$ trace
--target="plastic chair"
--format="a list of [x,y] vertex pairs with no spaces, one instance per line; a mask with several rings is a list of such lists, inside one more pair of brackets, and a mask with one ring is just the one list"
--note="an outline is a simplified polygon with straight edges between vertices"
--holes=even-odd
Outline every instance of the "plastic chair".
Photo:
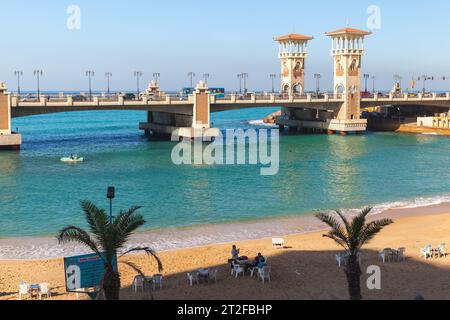
[[29,285],[25,283],[21,283],[19,286],[19,299],[22,300],[23,296],[25,296],[29,297]]
[[134,292],[137,293],[139,288],[140,289],[143,291],[144,291],[144,285],[145,281],[144,277],[140,276],[136,276],[134,279],[133,284]]
[[421,254],[425,259],[426,261],[427,259],[432,257],[432,247],[433,246],[429,245],[424,248],[422,248],[420,252],[421,252]]
[[159,288],[159,290],[162,290],[163,284],[162,285],[163,279],[163,275],[159,274],[153,276],[153,290],[156,290],[157,285]]
[[199,279],[198,275],[194,276],[193,274],[189,273],[187,273],[187,275],[188,281],[191,287],[195,284],[193,283],[197,283],[198,286],[199,283]]
[[49,284],[47,283],[41,283],[40,286],[39,299],[42,300],[42,297],[45,296],[48,298],[50,298],[52,294],[51,292],[51,288]]
[[259,279],[261,279],[263,283],[264,284],[267,279],[270,283],[271,281],[270,275],[271,271],[271,267],[269,266],[267,266],[262,269],[259,269]]

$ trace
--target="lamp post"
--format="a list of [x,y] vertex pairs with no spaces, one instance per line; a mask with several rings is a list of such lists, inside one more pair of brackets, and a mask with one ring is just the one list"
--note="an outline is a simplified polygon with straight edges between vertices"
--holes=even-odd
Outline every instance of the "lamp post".
[[203,77],[206,85],[208,85],[208,79],[210,78],[210,74],[209,73],[205,73],[204,75],[203,73]]
[[158,85],[158,80],[160,77],[161,76],[160,73],[153,73],[153,76],[155,80],[156,85]]
[[365,74],[363,75],[365,82],[365,93],[369,92],[368,91],[368,81],[370,77],[370,76],[369,74]]
[[237,77],[239,80],[239,91],[241,95],[242,93],[242,84],[243,74],[241,73],[242,74],[238,74]]
[[137,84],[136,99],[139,99],[140,89],[140,78],[142,77],[143,73],[140,71],[135,71],[134,73],[134,77],[136,77]]
[[89,70],[87,71],[86,72],[86,76],[88,77],[89,81],[89,99],[92,100],[92,78],[94,75],[95,74],[94,71]]
[[194,88],[193,87],[193,79],[196,75],[195,72],[190,72],[189,71],[188,76],[190,79],[190,89]]
[[373,88],[373,94],[375,94],[375,90],[376,86],[375,86],[377,78],[375,77],[377,76],[372,76]]
[[112,77],[112,73],[111,72],[107,72],[106,71],[105,76],[107,79],[107,95],[110,96],[110,78]]
[[111,187],[113,186],[109,187],[108,186],[107,193],[107,198],[109,199],[110,203],[110,217],[109,215],[110,223],[114,222],[113,221],[113,217],[112,208],[112,202],[115,197],[115,187]]
[[43,71],[41,70],[36,70],[32,73],[34,73],[34,77],[35,75],[37,79],[37,98],[39,101],[40,97],[40,78],[43,74]]
[[246,95],[247,91],[247,80],[249,76],[249,74],[247,73],[242,73],[242,77],[244,81],[244,92]]
[[320,74],[315,74],[314,77],[316,80],[316,91],[317,95],[319,94],[320,90],[320,80],[322,77],[322,75]]
[[20,84],[20,78],[23,74],[23,72],[21,71],[16,71],[15,70],[14,75],[17,76],[17,88],[18,88],[17,90],[19,97],[21,93]]
[[272,84],[272,94],[275,93],[275,80],[277,77],[277,75],[275,74],[270,74],[270,76]]
[[427,75],[423,75],[417,80],[423,80],[423,93],[426,93],[426,81],[430,80],[434,80],[434,77],[431,77]]

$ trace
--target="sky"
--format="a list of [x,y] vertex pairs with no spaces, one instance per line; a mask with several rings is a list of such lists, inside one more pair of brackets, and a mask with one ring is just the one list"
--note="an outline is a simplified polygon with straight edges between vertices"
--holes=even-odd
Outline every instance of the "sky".
[[[105,72],[112,72],[111,90],[135,90],[134,71],[143,71],[142,87],[149,82],[156,71],[161,74],[160,83],[163,91],[173,91],[189,85],[188,72],[195,71],[197,82],[205,72],[210,74],[209,86],[224,87],[228,90],[236,90],[239,85],[237,73],[249,73],[248,90],[271,90],[270,73],[280,73],[278,46],[272,39],[277,36],[295,32],[316,37],[309,45],[309,55],[306,65],[306,90],[315,90],[314,73],[323,74],[322,89],[332,89],[333,62],[330,55],[331,41],[323,33],[349,26],[373,31],[373,35],[366,39],[366,54],[363,61],[363,72],[377,77],[376,90],[386,90],[392,87],[394,74],[403,75],[405,84],[423,74],[437,77],[450,76],[450,41],[446,40],[450,31],[450,2],[446,0],[413,1],[361,0],[334,1],[330,0],[295,0],[273,1],[259,0],[193,1],[171,0],[160,1],[148,0],[109,1],[103,0],[42,0],[38,1],[20,0],[10,1],[0,0],[0,27],[2,31],[0,50],[0,81],[4,81],[11,90],[16,90],[15,70],[23,70],[22,90],[34,90],[37,85],[32,70],[43,70],[42,89],[54,91],[73,90],[88,90],[87,70],[95,70],[94,89],[104,91],[106,87]],[[366,10],[374,5],[380,9],[379,29],[373,29],[373,15]],[[437,80],[428,84],[429,88],[442,90],[450,89],[450,81]],[[72,4],[80,8],[79,19],[67,11]],[[80,21],[80,29],[68,28],[68,22]]]

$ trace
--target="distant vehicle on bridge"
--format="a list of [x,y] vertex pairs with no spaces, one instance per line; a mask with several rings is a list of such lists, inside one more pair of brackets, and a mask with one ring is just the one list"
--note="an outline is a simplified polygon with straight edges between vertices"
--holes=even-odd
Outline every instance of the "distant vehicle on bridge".
[[[217,97],[218,98],[225,98],[225,88],[210,88],[208,89],[210,93],[210,94]],[[181,92],[182,96],[186,96],[190,95],[194,93],[196,89],[194,88],[183,88]]]
[[137,99],[136,98],[135,94],[129,93],[127,93],[123,95],[123,99],[127,101],[133,100]]

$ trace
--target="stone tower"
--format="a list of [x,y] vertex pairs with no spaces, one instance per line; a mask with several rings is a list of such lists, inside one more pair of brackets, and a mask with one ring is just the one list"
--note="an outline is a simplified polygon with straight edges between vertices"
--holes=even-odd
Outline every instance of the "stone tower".
[[[345,100],[337,115],[336,120],[349,124],[354,121],[354,128],[358,128],[358,125],[364,125],[365,132],[366,126],[360,118],[361,86],[361,64],[364,53],[364,38],[372,33],[371,32],[351,28],[347,28],[326,33],[332,40],[332,55],[334,59],[334,94],[341,96]],[[340,131],[364,131],[358,130],[337,130]],[[359,124],[358,119],[361,123]]]
[[315,38],[299,34],[290,34],[288,35],[279,37],[274,39],[274,41],[278,42],[280,47],[279,53],[279,57],[281,61],[281,93],[289,96],[302,95],[304,94],[305,82],[305,61],[307,57],[307,42]]

